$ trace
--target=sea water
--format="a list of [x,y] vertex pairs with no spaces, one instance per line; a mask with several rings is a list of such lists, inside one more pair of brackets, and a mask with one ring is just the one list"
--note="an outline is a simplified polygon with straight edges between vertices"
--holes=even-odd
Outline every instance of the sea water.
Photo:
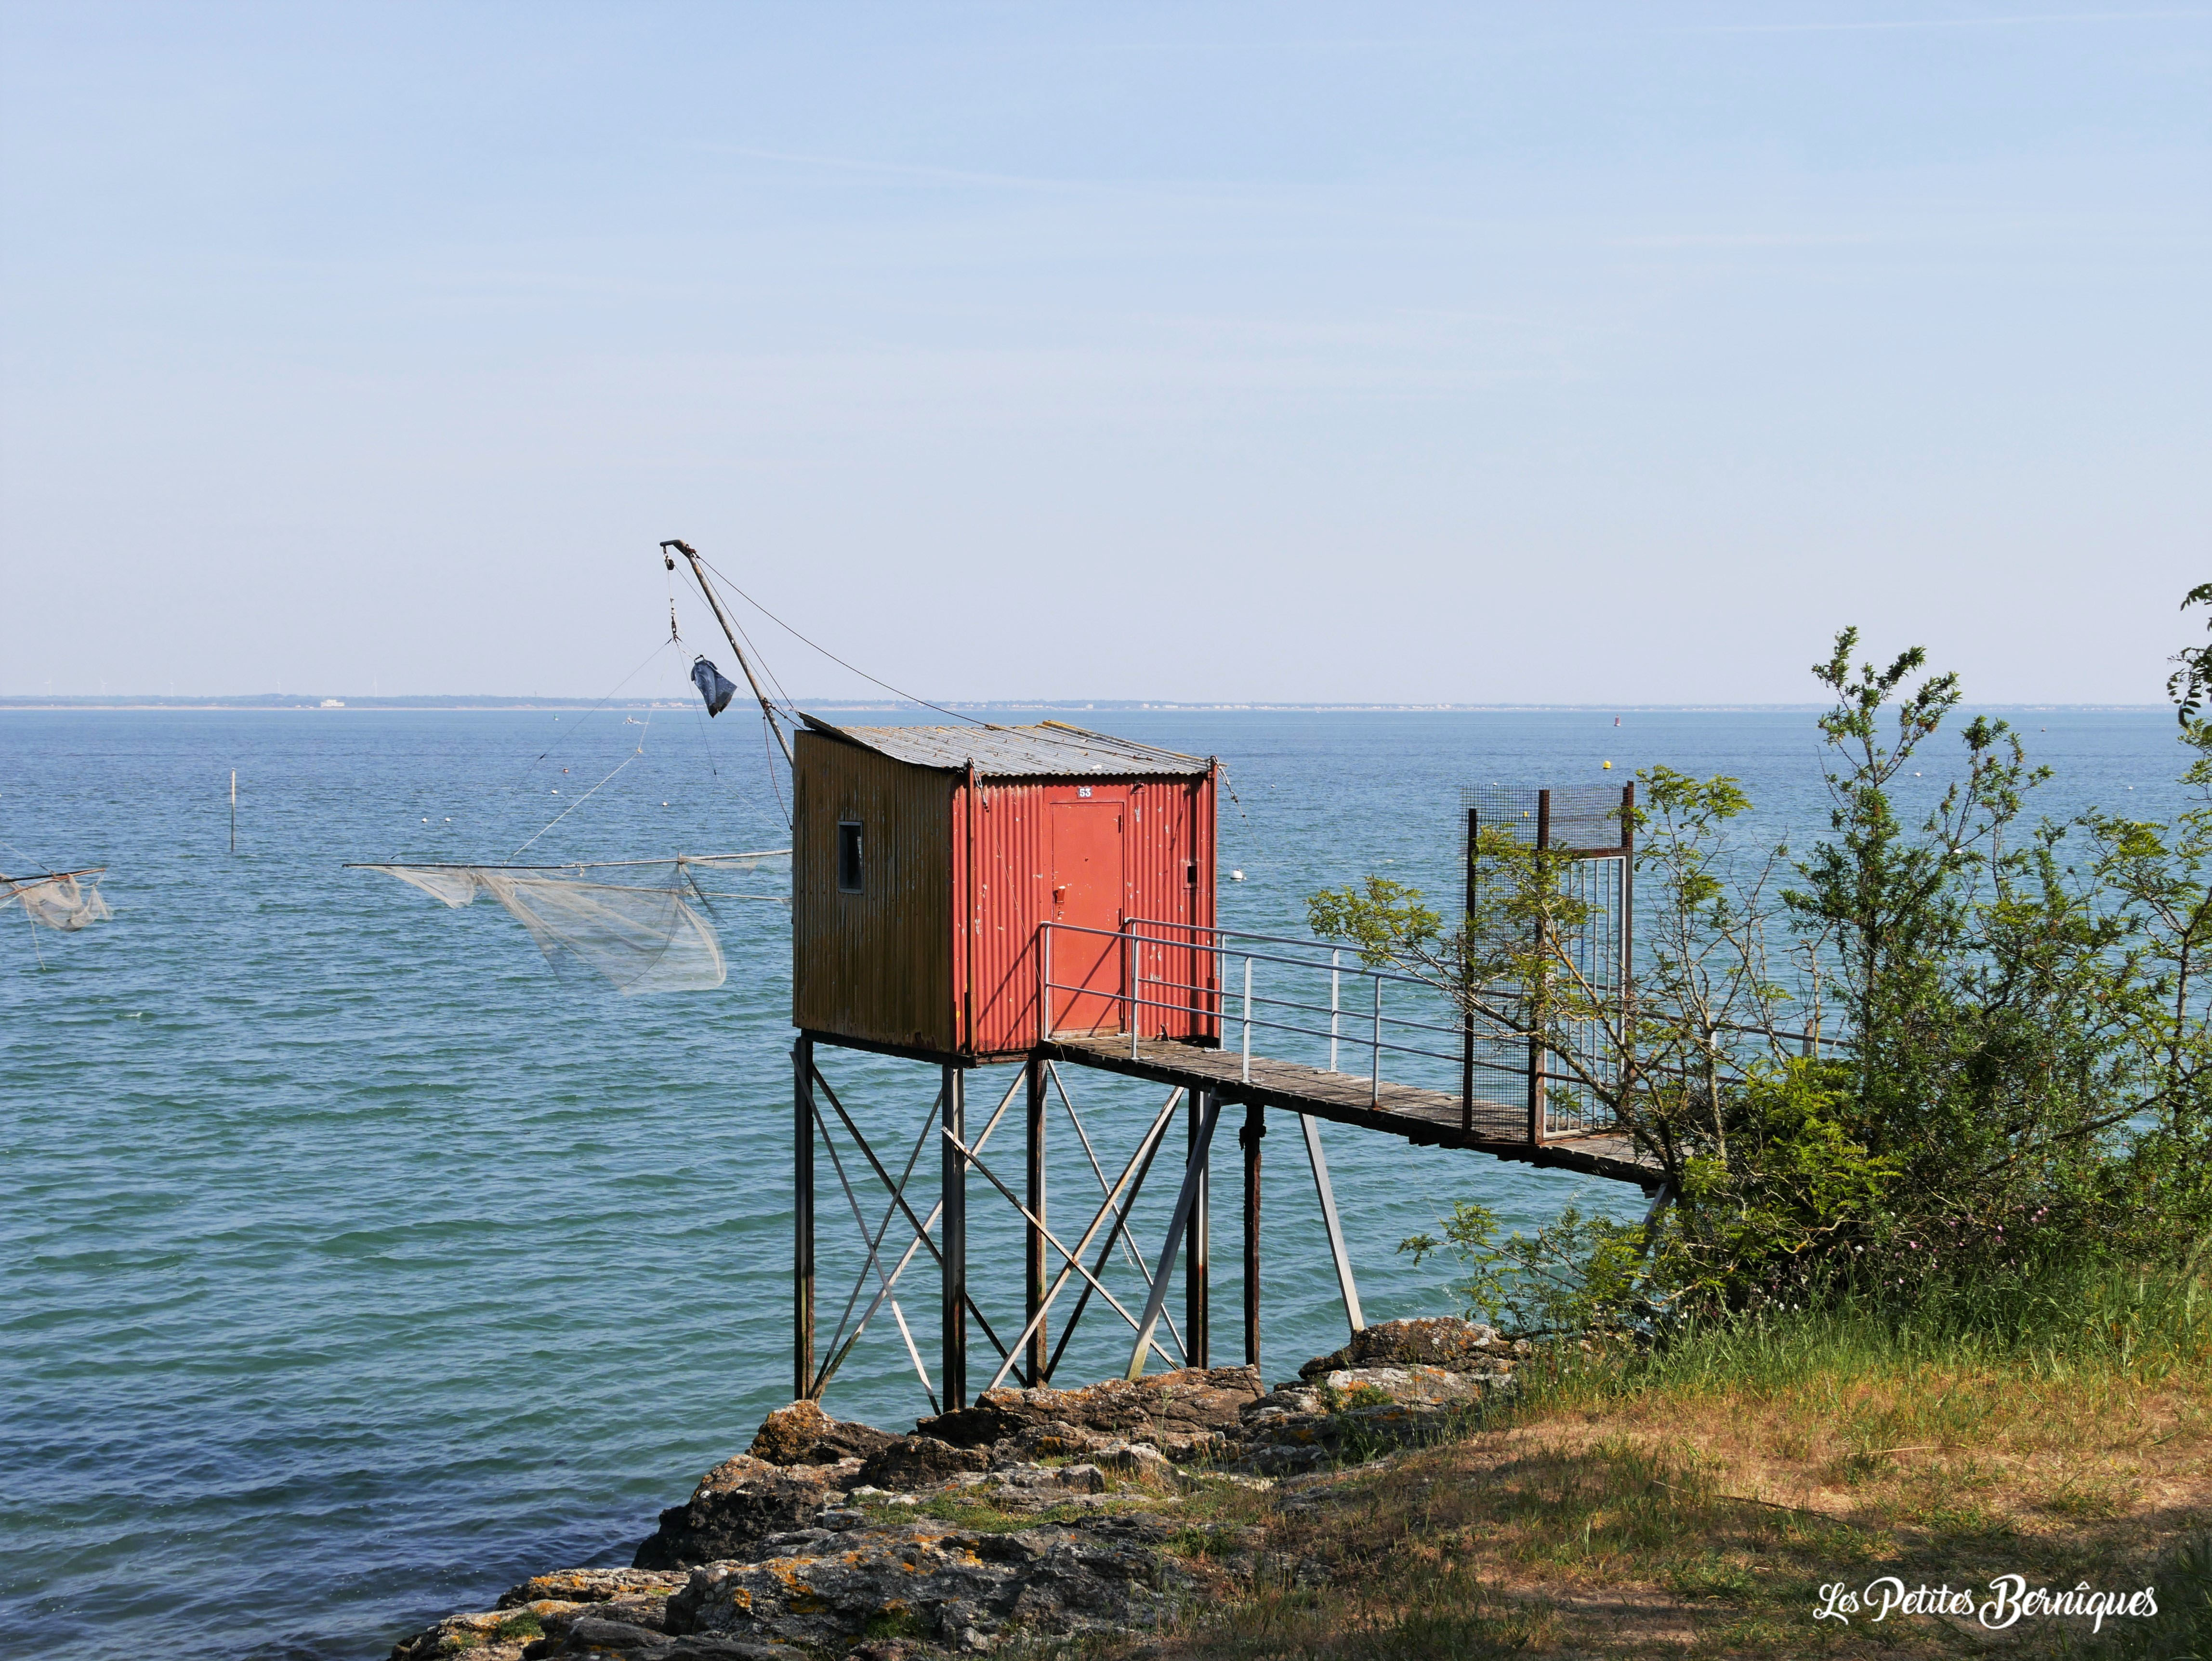
[[[783,847],[788,837],[757,721],[671,708],[553,712],[0,712],[0,870],[101,865],[115,919],[74,937],[0,927],[0,1625],[25,1651],[372,1658],[410,1629],[548,1568],[616,1563],[791,1390],[788,913],[758,898],[714,900],[731,974],[720,992],[629,999],[555,977],[515,922],[488,904],[457,912],[349,861],[606,859]],[[1462,785],[1618,783],[1649,764],[1739,776],[1756,800],[1749,838],[1802,846],[1824,824],[1818,734],[1796,713],[1327,713],[1119,711],[1066,717],[1227,763],[1219,846],[1224,925],[1295,935],[1310,892],[1376,873],[1453,896]],[[1449,1261],[1415,1264],[1395,1248],[1466,1196],[1528,1228],[1571,1202],[1627,1216],[1643,1197],[1620,1186],[1329,1126],[1323,1140],[1368,1320],[1453,1310]],[[1273,1380],[1343,1341],[1347,1329],[1299,1141],[1281,1117],[1265,1146],[1265,1373]],[[2056,712],[2012,716],[2057,775],[2043,806],[2062,817],[2093,802],[2143,818],[2171,812],[2179,757],[2168,715]],[[902,1165],[934,1096],[930,1068],[831,1051],[823,1068],[885,1159]],[[893,1321],[878,1316],[830,1390],[830,1410],[898,1429],[929,1409]],[[973,1179],[970,1275],[988,1319],[1009,1340],[1020,1325],[1019,1219]],[[1240,1160],[1224,1132],[1213,1180],[1213,1360],[1241,1361]],[[1068,1068],[1068,1086],[1110,1177],[1163,1102],[1160,1090]],[[818,1175],[824,1336],[867,1265],[827,1154]],[[1067,1120],[1050,1129],[1054,1218],[1087,1221],[1099,1190]],[[1128,1327],[1094,1307],[1057,1380],[1079,1384],[1127,1365]],[[925,1366],[936,1370],[935,1276],[923,1257],[898,1289]],[[1899,788],[1914,806],[1932,800],[1957,753],[1947,735]],[[1142,1196],[1134,1232],[1156,1253],[1175,1183],[1160,1178]],[[1001,1068],[970,1085],[971,1129],[1012,1081]],[[1020,1171],[1018,1106],[985,1160]],[[882,1220],[849,1144],[842,1152],[871,1229]],[[783,885],[766,872],[708,885],[772,894]],[[987,1378],[997,1356],[971,1332],[971,1378]],[[1126,1303],[1142,1293],[1126,1262],[1107,1279]],[[228,851],[231,770],[239,775],[238,849]]]

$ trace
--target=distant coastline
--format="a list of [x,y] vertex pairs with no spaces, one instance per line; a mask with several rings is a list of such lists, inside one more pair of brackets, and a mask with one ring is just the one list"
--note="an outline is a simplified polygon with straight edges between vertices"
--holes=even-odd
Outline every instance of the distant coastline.
[[[261,710],[331,714],[368,712],[566,711],[604,708],[632,710],[694,708],[690,699],[548,697],[507,696],[446,695],[361,697],[318,693],[211,697],[129,695],[0,696],[0,711]],[[1808,714],[1828,708],[1819,703],[1626,703],[1189,701],[1098,700],[948,700],[935,709],[969,715],[1041,713],[1054,716],[1122,713],[1352,713]],[[1993,711],[2097,714],[2170,712],[2166,703],[1974,703],[1973,709]],[[908,702],[799,699],[799,708],[823,713],[922,715],[933,707]]]

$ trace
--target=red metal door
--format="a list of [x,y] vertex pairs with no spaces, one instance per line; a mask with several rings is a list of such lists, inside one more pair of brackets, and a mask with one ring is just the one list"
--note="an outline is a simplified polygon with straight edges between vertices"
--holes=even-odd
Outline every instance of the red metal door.
[[[1121,1031],[1124,970],[1124,946],[1114,934],[1123,924],[1123,802],[1110,800],[1059,800],[1051,804],[1053,922],[1073,926],[1052,932],[1053,1030],[1080,1033]],[[1078,934],[1075,928],[1108,932]]]

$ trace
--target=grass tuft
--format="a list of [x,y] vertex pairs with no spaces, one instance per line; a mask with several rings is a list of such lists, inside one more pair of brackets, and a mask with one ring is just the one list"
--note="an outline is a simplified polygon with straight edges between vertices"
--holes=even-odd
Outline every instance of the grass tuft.
[[[1524,1370],[1516,1398],[1494,1404],[1458,1439],[1251,1506],[1236,1531],[1192,1530],[1178,1544],[1197,1571],[1224,1580],[1160,1646],[1172,1658],[1381,1657],[1662,1653],[1756,1657],[1946,1655],[1995,1641],[2014,1654],[2137,1661],[2212,1660],[2212,1301],[2181,1279],[2091,1267],[2034,1285],[1948,1292],[1916,1309],[1858,1300],[1686,1331],[1650,1352],[1556,1350]],[[2052,1588],[2160,1586],[2160,1617],[2110,1625],[2093,1642],[2083,1621],[2046,1620],[1998,1637],[1935,1616],[1814,1622],[1821,1585],[1895,1574],[1906,1583],[1978,1586],[2007,1572]]]

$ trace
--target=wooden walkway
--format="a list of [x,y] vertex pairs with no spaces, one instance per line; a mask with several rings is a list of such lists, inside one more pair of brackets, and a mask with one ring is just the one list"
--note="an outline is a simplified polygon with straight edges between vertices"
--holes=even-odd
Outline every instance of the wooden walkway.
[[1463,1148],[1542,1167],[1562,1169],[1656,1189],[1659,1170],[1622,1135],[1587,1135],[1530,1144],[1525,1110],[1477,1102],[1472,1136],[1462,1129],[1462,1103],[1457,1096],[1383,1080],[1374,1093],[1367,1076],[1328,1071],[1289,1062],[1252,1056],[1249,1082],[1243,1079],[1242,1052],[1166,1040],[1140,1039],[1133,1056],[1126,1036],[1060,1037],[1043,1049],[1048,1057],[1187,1089],[1212,1091],[1221,1101],[1273,1107],[1398,1136],[1417,1145]]

